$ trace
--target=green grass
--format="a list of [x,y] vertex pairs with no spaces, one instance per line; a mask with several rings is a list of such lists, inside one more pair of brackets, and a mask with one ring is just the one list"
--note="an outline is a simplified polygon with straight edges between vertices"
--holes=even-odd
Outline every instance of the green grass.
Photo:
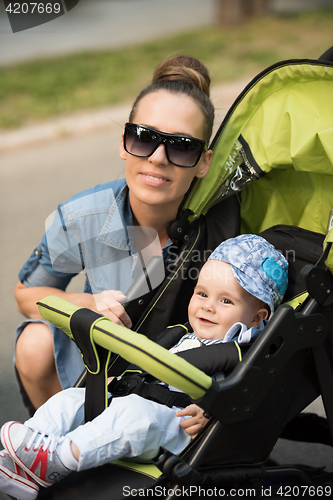
[[12,128],[60,114],[82,109],[96,108],[120,102],[133,100],[142,87],[148,84],[154,68],[158,62],[166,57],[183,53],[192,55],[202,60],[209,68],[213,84],[225,82],[254,75],[273,63],[290,58],[317,58],[332,45],[333,19],[333,11],[323,11],[292,17],[282,17],[270,16],[260,17],[239,26],[227,29],[214,26],[190,31],[182,34],[135,46],[121,49],[65,56],[2,68],[0,72],[0,128],[5,129]]

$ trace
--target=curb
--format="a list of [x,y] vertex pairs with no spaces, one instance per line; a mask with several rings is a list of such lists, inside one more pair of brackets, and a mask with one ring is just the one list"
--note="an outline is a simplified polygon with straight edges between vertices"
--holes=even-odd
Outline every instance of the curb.
[[[69,115],[64,115],[33,125],[25,126],[14,131],[7,132],[3,132],[0,137],[0,153],[10,152],[15,149],[34,146],[47,142],[64,139],[70,136],[76,136],[83,135],[107,129],[111,130],[116,127],[122,129],[124,124],[127,120],[131,109],[131,104],[120,104],[122,105],[110,106],[98,110],[86,111],[79,111]],[[249,81],[251,79],[243,79],[238,81],[217,86],[213,86],[211,90],[211,97],[216,110],[216,115],[215,122],[218,126],[221,122],[227,111],[233,102]]]
[[0,137],[0,153],[26,147],[36,146],[42,143],[63,139],[70,136],[76,136],[83,135],[104,129],[118,127],[122,128],[130,111],[130,105],[121,105],[90,111],[79,111],[69,115],[61,115],[50,120],[46,120],[35,125],[29,125],[13,131],[2,133]]

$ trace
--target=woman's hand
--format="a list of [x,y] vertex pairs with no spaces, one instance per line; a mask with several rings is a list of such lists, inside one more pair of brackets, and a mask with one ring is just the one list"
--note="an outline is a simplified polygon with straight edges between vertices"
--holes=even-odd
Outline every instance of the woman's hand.
[[97,312],[108,318],[115,323],[126,327],[131,328],[132,324],[131,320],[121,303],[125,301],[126,297],[121,291],[115,290],[107,290],[97,294],[91,295],[91,300],[89,305],[87,305],[88,308]]
[[204,410],[195,404],[191,404],[185,408],[176,412],[176,416],[180,417],[185,416],[190,417],[185,419],[180,422],[180,426],[193,438],[197,437],[196,436],[206,424],[208,420],[204,415]]
[[35,287],[27,287],[19,281],[15,288],[15,296],[19,312],[27,317],[32,319],[41,318],[36,303],[42,300],[49,295],[55,295],[68,301],[80,307],[88,308],[105,316],[112,320],[113,322],[130,328],[132,323],[124,308],[121,303],[126,300],[126,296],[121,291],[108,290],[94,295],[87,293],[66,292],[56,288],[39,286]]

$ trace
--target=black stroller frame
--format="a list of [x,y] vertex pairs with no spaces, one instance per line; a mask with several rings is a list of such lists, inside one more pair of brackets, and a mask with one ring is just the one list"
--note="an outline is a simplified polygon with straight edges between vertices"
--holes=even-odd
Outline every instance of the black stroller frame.
[[[309,350],[318,376],[318,384],[323,400],[329,426],[331,444],[333,440],[333,397],[331,386],[333,379],[333,371],[327,347],[333,340],[333,330],[321,309],[330,306],[333,302],[333,277],[329,270],[322,268],[319,264],[305,268],[305,279],[309,296],[297,312],[287,305],[281,305],[265,329],[265,333],[254,344],[241,363],[237,366],[229,377],[197,403],[215,418],[207,434],[193,456],[187,462],[182,458],[176,457],[167,452],[161,455],[155,463],[171,481],[178,483],[175,487],[205,484],[216,485],[251,485],[257,488],[257,494],[263,491],[263,480],[278,478],[285,482],[287,477],[294,480],[293,486],[285,486],[283,490],[286,494],[292,491],[304,494],[308,491],[310,498],[317,491],[320,497],[326,485],[329,489],[333,483],[333,475],[319,472],[317,476],[310,476],[302,467],[290,466],[267,466],[262,463],[255,465],[226,466],[210,473],[208,469],[198,470],[211,445],[219,434],[223,425],[239,423],[246,424],[246,420],[259,411],[270,391],[277,382],[291,359],[299,354],[303,357]],[[274,490],[282,492],[280,484]],[[332,245],[328,244],[325,255]],[[223,407],[217,403],[223,401]],[[166,498],[172,498],[173,494]]]

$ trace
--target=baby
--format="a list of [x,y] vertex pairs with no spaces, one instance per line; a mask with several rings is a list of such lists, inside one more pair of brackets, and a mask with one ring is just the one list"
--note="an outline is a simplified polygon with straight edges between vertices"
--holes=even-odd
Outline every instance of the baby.
[[[36,411],[35,415],[24,423],[8,422],[1,428],[1,440],[5,448],[0,455],[0,490],[24,500],[36,499],[40,485],[47,487],[76,470],[88,469],[119,459],[134,458],[139,461],[149,461],[158,451],[161,446],[177,455],[191,442],[191,436],[184,430],[186,419],[190,414],[186,408],[169,407],[134,394],[113,398],[110,406],[91,422],[84,423],[84,389],[75,388],[63,391],[55,395]],[[281,302],[287,287],[287,262],[281,253],[261,237],[253,235],[242,235],[224,242],[217,247],[202,268],[188,308],[189,322],[193,331],[185,334],[170,351],[176,353],[184,350],[216,343],[234,341],[241,345],[251,343],[264,327],[270,315]]]

